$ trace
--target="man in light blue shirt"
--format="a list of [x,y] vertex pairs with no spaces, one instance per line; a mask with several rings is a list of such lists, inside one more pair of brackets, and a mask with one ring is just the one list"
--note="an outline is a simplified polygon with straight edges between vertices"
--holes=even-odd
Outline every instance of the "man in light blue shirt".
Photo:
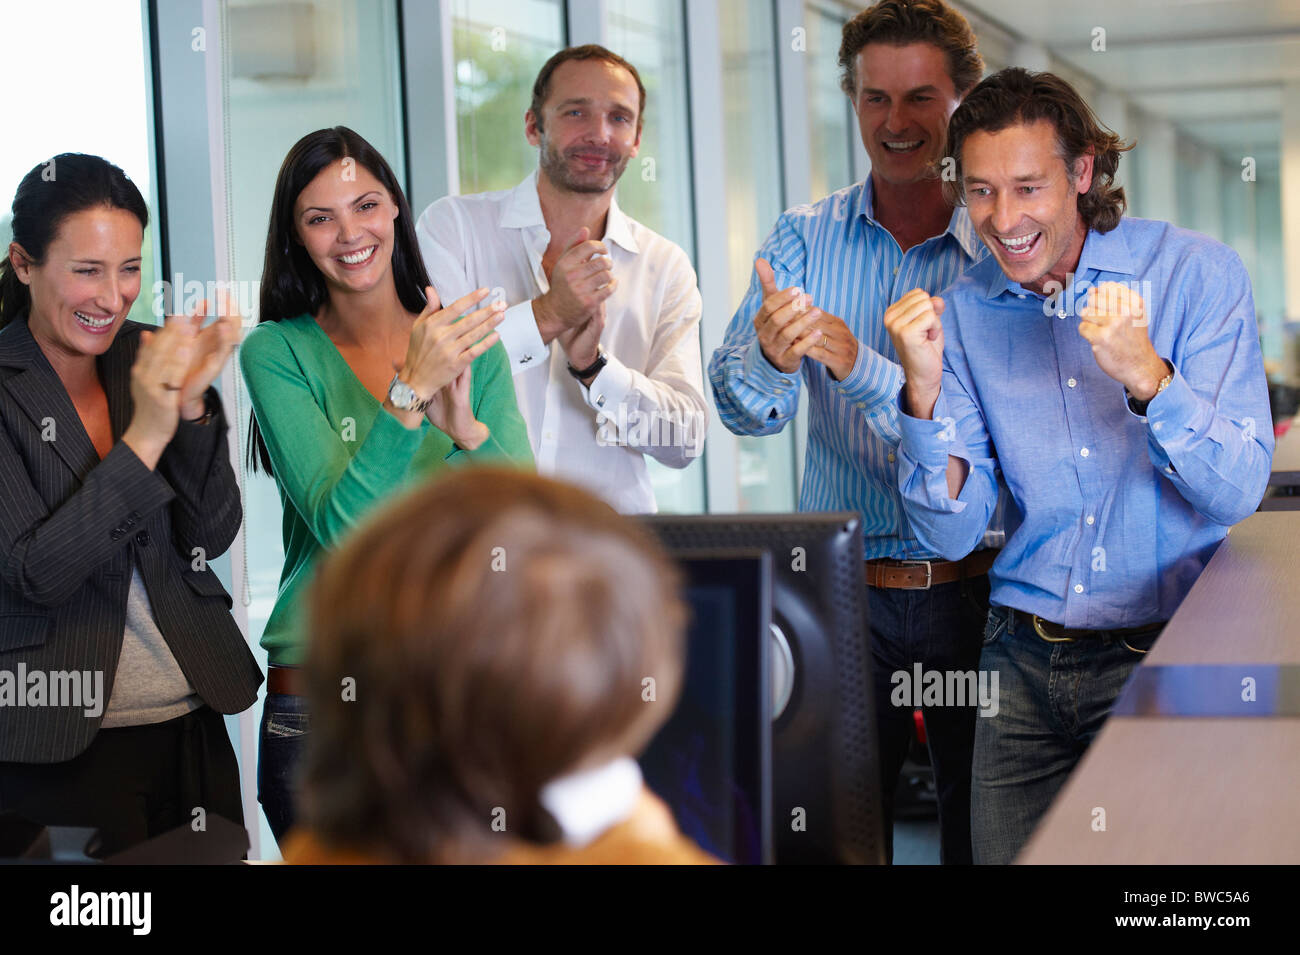
[[956,161],[956,184],[992,257],[973,267],[939,299],[915,289],[884,316],[907,377],[901,395],[899,488],[918,537],[941,554],[960,554],[978,540],[1004,481],[1013,501],[1005,546],[990,572],[993,590],[980,668],[1000,675],[1000,712],[977,726],[972,797],[975,862],[1010,862],[1100,727],[1124,682],[1184,597],[1230,526],[1255,511],[1266,487],[1272,451],[1271,419],[1249,278],[1237,253],[1210,238],[1160,222],[1123,217],[1124,195],[1112,182],[1124,144],[1100,124],[1070,85],[1051,74],[1009,69],[980,82],[951,118],[947,149]]
[[[940,0],[882,0],[845,24],[839,56],[843,87],[852,102],[872,165],[871,176],[816,203],[784,212],[758,254],[754,280],[710,362],[709,373],[721,421],[737,435],[767,435],[781,431],[797,412],[801,379],[807,386],[810,404],[807,456],[799,504],[803,511],[854,511],[862,513],[886,842],[891,848],[893,795],[914,733],[912,693],[897,693],[899,674],[910,681],[916,665],[930,673],[975,673],[986,612],[990,550],[946,562],[916,537],[903,512],[897,488],[897,413],[895,400],[903,375],[882,320],[886,307],[908,288],[939,292],[985,254],[965,211],[945,199],[937,172],[949,115],[983,72],[970,24]],[[922,706],[939,801],[942,861],[970,862],[969,803],[971,754],[974,742],[975,701],[962,699]]]

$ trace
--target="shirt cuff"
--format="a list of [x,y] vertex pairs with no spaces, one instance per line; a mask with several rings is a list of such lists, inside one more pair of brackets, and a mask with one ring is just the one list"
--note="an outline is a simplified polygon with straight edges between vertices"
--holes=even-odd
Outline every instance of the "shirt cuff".
[[1173,378],[1163,391],[1157,393],[1148,404],[1145,415],[1152,462],[1160,470],[1169,476],[1177,473],[1166,447],[1185,434],[1186,425],[1193,420],[1196,413],[1198,398],[1175,367]]
[[506,309],[503,320],[496,330],[509,356],[512,373],[516,374],[535,366],[548,356],[550,350],[543,341],[536,322],[532,301],[529,300]]
[[589,407],[598,412],[613,414],[613,409],[626,402],[635,385],[632,371],[614,355],[605,350],[607,362],[585,390],[584,398]]
[[919,464],[928,469],[946,469],[949,455],[966,458],[965,448],[956,440],[955,420],[948,412],[945,394],[941,391],[935,405],[932,420],[924,420],[912,416],[903,409],[904,391],[900,387],[898,395],[898,426],[902,437],[900,447]]
[[898,392],[905,382],[902,368],[860,341],[854,366],[841,382],[830,378],[831,387],[839,391],[860,409],[867,410],[887,401]]
[[787,374],[774,367],[763,354],[760,342],[755,337],[745,355],[743,369],[745,382],[756,390],[773,397],[779,397],[796,384],[798,379],[798,372]]
[[[1197,397],[1175,367],[1172,378],[1168,385],[1148,402],[1145,415],[1135,415],[1147,420],[1149,427],[1157,439],[1162,437],[1161,433],[1191,419],[1197,406]],[[1125,405],[1134,414],[1126,399]]]

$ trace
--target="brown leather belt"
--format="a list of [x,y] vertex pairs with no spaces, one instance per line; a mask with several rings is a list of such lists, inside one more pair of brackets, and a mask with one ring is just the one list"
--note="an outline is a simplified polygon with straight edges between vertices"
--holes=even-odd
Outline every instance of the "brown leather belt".
[[1101,630],[1070,628],[1012,608],[1007,608],[1009,616],[1009,626],[1014,626],[1017,620],[1026,626],[1030,626],[1039,637],[1048,642],[1069,642],[1082,639],[1121,638],[1143,634],[1165,626],[1165,622],[1156,622],[1136,627]]
[[872,587],[894,589],[925,589],[967,578],[977,577],[986,574],[1000,552],[999,548],[975,551],[960,561],[879,559],[865,561],[866,584]]
[[298,667],[274,665],[268,665],[267,680],[268,693],[299,696],[306,696],[305,677],[302,669]]

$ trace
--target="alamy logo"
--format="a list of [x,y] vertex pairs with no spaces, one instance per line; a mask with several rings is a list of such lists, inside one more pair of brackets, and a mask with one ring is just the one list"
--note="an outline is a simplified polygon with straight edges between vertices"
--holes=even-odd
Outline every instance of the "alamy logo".
[[0,707],[64,707],[83,708],[85,717],[99,717],[103,711],[103,671],[57,671],[27,670],[25,663],[20,662],[15,671],[0,670]]
[[894,686],[889,699],[895,707],[979,706],[981,717],[995,717],[999,711],[999,671],[923,670],[921,663],[913,663],[913,671],[897,670],[891,676],[891,682]]
[[654,447],[681,447],[689,458],[697,457],[702,453],[707,424],[705,413],[693,411],[684,413],[677,410],[662,412],[657,409],[646,412],[636,409],[628,410],[626,404],[620,403],[615,412],[601,411],[597,416],[597,443],[601,446],[622,446],[640,449]]
[[99,892],[81,892],[78,885],[73,884],[68,892],[56,892],[51,897],[50,924],[54,926],[130,926],[134,935],[148,935],[151,930],[151,893],[147,891]]

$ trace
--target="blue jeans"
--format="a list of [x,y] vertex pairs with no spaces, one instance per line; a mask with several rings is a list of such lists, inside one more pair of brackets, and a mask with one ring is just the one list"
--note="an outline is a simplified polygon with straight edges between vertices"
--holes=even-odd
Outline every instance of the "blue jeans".
[[276,840],[280,842],[294,823],[298,788],[297,774],[309,727],[306,697],[268,692],[261,721],[258,766],[258,797]]
[[[985,575],[936,586],[927,591],[867,587],[876,714],[878,727],[885,844],[888,858],[892,862],[893,804],[899,776],[913,737],[913,708],[910,701],[896,707],[891,700],[895,687],[892,677],[898,671],[912,672],[913,664],[919,662],[924,671],[974,671],[979,664],[981,635],[988,611],[989,580]],[[972,706],[922,706],[927,740],[938,795],[941,859],[946,865],[971,863],[970,814],[971,770],[977,708]]]
[[978,721],[976,729],[972,795],[972,839],[976,864],[1009,864],[1022,848],[1087,747],[1098,734],[1127,679],[1160,634],[1161,624],[1137,636],[1094,638],[1055,643],[1043,640],[1028,620],[1018,615],[1014,627],[1009,628],[1007,608],[994,606],[989,613],[979,668],[999,674],[998,714]]

